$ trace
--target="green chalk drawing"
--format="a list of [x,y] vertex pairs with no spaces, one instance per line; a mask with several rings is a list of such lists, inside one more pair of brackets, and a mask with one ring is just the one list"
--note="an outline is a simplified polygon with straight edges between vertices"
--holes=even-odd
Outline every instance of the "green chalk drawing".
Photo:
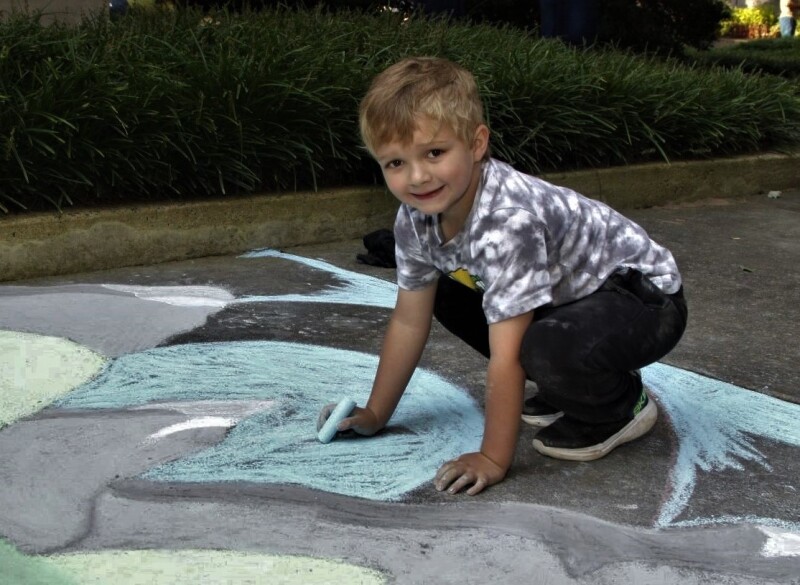
[[159,550],[112,551],[60,554],[48,556],[24,555],[10,544],[0,539],[0,582],[4,585],[174,585],[250,585],[255,584],[284,585],[320,585],[332,583],[354,585],[381,585],[387,582],[386,576],[378,571],[334,560],[326,560],[300,556],[287,556],[227,551],[188,550],[182,551]]
[[31,415],[96,375],[106,363],[104,358],[88,349],[65,339],[18,332],[0,331],[0,428],[22,417]]
[[12,545],[0,539],[0,582],[4,585],[82,585],[77,580],[51,563],[45,558],[25,555],[16,550]]
[[[374,438],[338,439],[329,444],[321,444],[316,438],[316,419],[322,406],[349,396],[362,405],[367,401],[377,363],[377,356],[327,347],[284,342],[254,341],[190,344],[164,347],[118,357],[102,374],[56,403],[64,409],[122,409],[168,401],[192,403],[195,413],[204,400],[208,407],[196,424],[234,426],[221,443],[189,456],[149,470],[143,477],[157,481],[198,482],[246,481],[263,483],[298,484],[334,493],[381,500],[395,500],[431,479],[442,462],[479,448],[483,427],[483,414],[469,394],[423,368],[417,370],[387,430]],[[234,423],[230,415],[232,402],[272,401],[269,408],[257,409]],[[163,440],[169,440],[170,432],[156,433]]]
[[269,555],[228,551],[206,551],[202,550],[168,551],[137,550],[55,555],[49,557],[50,562],[65,573],[79,580],[80,585],[243,585],[267,584],[272,585],[326,585],[334,583],[352,585],[380,585],[387,582],[385,576],[377,571],[341,562],[304,557]]

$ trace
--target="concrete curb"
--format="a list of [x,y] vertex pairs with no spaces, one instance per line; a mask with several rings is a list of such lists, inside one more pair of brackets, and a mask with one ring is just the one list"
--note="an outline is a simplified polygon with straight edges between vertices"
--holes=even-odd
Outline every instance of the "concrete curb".
[[[356,238],[375,229],[391,227],[397,203],[382,187],[277,195],[264,195],[196,202],[143,205],[94,210],[37,213],[0,217],[0,282],[218,255],[234,254],[261,247],[286,247]],[[645,207],[717,197],[740,197],[767,191],[797,188],[800,177],[800,153],[764,155],[667,164],[653,164],[544,175],[546,179],[601,200],[618,209]]]

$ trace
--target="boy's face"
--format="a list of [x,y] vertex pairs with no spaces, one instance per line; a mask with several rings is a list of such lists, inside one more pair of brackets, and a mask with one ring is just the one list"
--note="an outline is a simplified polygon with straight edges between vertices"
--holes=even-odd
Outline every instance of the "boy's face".
[[428,215],[442,214],[442,221],[465,219],[472,206],[480,176],[480,163],[488,146],[488,128],[481,124],[476,130],[472,144],[467,144],[457,136],[449,126],[438,124],[427,118],[420,118],[410,143],[390,142],[375,149],[375,158],[381,166],[386,185],[396,198]]

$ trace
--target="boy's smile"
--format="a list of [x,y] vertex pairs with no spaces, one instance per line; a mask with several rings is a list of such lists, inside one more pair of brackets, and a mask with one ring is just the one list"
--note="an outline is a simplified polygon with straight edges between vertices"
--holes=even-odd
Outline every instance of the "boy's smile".
[[395,141],[383,145],[376,149],[375,157],[381,166],[387,186],[396,198],[428,215],[439,216],[445,239],[451,239],[461,228],[472,206],[480,176],[480,163],[488,146],[488,128],[482,124],[476,129],[472,144],[465,144],[448,125],[437,123],[427,118],[420,118],[411,140],[406,143]]

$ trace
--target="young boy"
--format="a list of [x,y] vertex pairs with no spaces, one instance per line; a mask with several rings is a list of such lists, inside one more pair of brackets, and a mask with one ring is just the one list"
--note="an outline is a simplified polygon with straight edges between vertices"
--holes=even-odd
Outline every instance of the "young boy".
[[[504,479],[512,462],[521,419],[540,427],[533,444],[536,451],[555,458],[585,461],[600,458],[618,445],[647,433],[656,422],[657,408],[644,391],[638,369],[660,359],[676,345],[685,328],[687,312],[678,270],[671,253],[651,240],[641,227],[599,202],[519,172],[488,155],[489,135],[474,78],[468,71],[442,58],[405,58],[377,76],[360,106],[360,127],[366,147],[381,166],[387,186],[401,204],[395,224],[398,296],[386,333],[370,398],[364,408],[358,407],[336,427],[370,436],[385,427],[422,355],[434,314],[442,325],[488,358],[485,403],[485,428],[480,452],[465,454],[443,465],[436,474],[434,488],[456,494],[465,487],[471,496]],[[523,403],[526,378],[536,382],[539,394]],[[327,420],[333,405],[325,406],[319,424]]]

